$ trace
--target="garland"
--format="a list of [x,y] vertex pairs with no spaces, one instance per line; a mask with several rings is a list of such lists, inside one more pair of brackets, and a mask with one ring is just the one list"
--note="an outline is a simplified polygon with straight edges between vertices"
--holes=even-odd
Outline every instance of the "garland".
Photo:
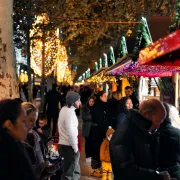
[[123,36],[120,41],[120,45],[118,51],[118,55],[117,60],[120,59],[120,58],[128,53],[127,49],[126,40],[124,36]]
[[169,27],[170,31],[171,32],[172,32],[178,29],[180,24],[180,0],[176,0],[175,12],[174,17],[172,21],[173,24]]
[[144,47],[145,47],[151,44],[152,42],[150,34],[148,30],[148,26],[146,21],[143,17],[141,20],[141,22],[138,26],[136,39],[135,46],[133,51],[133,55],[134,53],[137,57],[138,55],[140,50],[141,50],[142,41],[144,38],[145,45],[144,43]]
[[109,57],[110,55],[110,60],[109,64],[111,65],[115,63],[115,59],[113,47],[111,46],[110,45],[110,50]]

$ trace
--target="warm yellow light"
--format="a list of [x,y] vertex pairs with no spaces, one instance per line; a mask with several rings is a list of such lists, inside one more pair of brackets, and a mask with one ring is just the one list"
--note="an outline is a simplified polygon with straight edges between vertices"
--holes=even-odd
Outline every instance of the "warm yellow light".
[[[61,62],[61,64],[64,63],[64,59],[68,60],[67,59],[67,55],[65,51],[66,51],[66,49],[62,44],[60,40],[57,36],[57,31],[55,30],[48,31],[44,31],[43,26],[43,24],[48,24],[49,22],[48,16],[45,14],[40,15],[42,16],[38,16],[32,26],[33,27],[30,31],[31,43],[30,52],[31,50],[31,67],[34,71],[34,72],[40,76],[42,75],[42,58],[43,47],[44,49],[44,71],[45,76],[47,76],[51,74],[56,68],[57,64]],[[41,29],[37,26],[42,23],[42,29]]]
[[19,77],[20,82],[25,83],[29,82],[28,81],[28,75],[26,73],[22,72],[21,73]]

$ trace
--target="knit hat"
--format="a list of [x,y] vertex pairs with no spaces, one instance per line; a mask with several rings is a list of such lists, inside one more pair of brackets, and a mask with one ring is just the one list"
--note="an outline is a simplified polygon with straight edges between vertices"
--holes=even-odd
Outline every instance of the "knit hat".
[[73,91],[69,91],[66,96],[66,102],[68,106],[70,106],[75,103],[79,98],[80,100],[80,95],[77,93]]
[[106,131],[106,136],[110,136],[109,135],[114,133],[116,131],[110,126],[109,125],[107,132]]

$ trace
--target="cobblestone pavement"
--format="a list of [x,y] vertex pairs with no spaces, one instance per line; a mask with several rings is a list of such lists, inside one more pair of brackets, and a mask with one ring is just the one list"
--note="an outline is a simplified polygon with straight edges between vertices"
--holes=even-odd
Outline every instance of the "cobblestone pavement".
[[[83,137],[81,136],[82,150],[80,158],[81,175],[81,176],[80,180],[99,180],[102,178],[96,178],[91,176],[92,170],[90,164],[90,162],[86,162],[84,148],[84,144],[85,142]],[[82,122],[83,121],[79,120],[79,131],[81,135],[82,125]]]

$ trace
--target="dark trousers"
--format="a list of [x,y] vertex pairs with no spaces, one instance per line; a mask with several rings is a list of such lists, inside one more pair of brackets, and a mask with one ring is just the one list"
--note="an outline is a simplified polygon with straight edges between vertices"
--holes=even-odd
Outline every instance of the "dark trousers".
[[85,137],[85,152],[86,158],[88,158],[92,156],[92,152],[91,145],[92,147],[91,141],[92,140],[88,137]]
[[60,112],[56,112],[52,113],[53,112],[49,113],[47,111],[47,119],[49,128],[51,128],[51,121],[53,121],[53,127],[52,132],[52,136],[54,136],[57,130],[57,124],[59,113]]
[[79,161],[80,155],[79,150],[76,154],[74,151],[72,147],[70,146],[63,145],[59,145],[59,154],[61,154],[64,159],[63,161],[63,165],[64,171],[61,177],[61,180],[79,180],[80,178],[80,170]]

